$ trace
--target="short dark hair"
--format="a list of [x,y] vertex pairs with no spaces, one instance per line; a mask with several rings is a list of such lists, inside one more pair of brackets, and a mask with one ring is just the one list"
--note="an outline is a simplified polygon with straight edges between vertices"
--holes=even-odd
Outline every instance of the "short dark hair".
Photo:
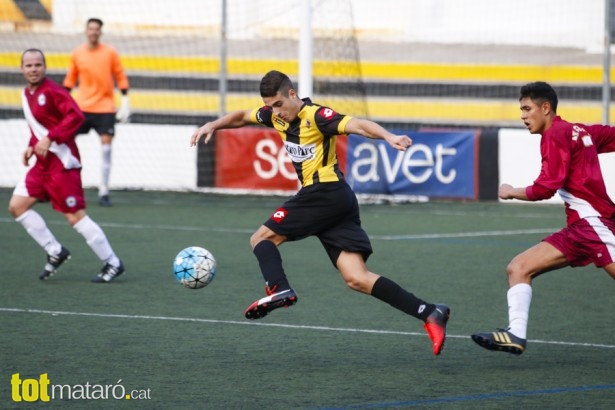
[[278,91],[284,95],[284,96],[288,96],[288,92],[290,89],[294,89],[293,83],[287,75],[279,71],[275,70],[270,70],[262,79],[260,85],[260,91],[261,97],[272,97],[276,95]]
[[91,23],[97,23],[101,29],[103,25],[103,21],[101,19],[97,18],[89,18],[87,21],[86,26],[90,24]]
[[525,85],[521,87],[519,101],[525,98],[529,98],[536,104],[540,105],[546,101],[550,103],[553,113],[557,113],[558,97],[556,92],[552,86],[545,82],[533,82]]
[[37,52],[41,54],[43,61],[43,63],[46,67],[46,61],[45,56],[42,50],[35,48],[29,48],[24,51],[21,56],[21,66],[23,66],[23,62],[25,54],[31,52]]

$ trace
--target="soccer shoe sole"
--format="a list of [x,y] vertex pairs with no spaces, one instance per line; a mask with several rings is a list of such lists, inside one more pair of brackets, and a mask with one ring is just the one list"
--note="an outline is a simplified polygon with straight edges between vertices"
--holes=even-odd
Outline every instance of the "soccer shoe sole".
[[[432,343],[434,356],[440,355],[441,351],[443,350],[446,338],[446,326],[450,316],[450,309],[448,306],[441,304],[436,304],[436,309],[427,319],[424,325],[424,327]],[[431,317],[435,314],[435,317]]]
[[270,312],[281,307],[289,307],[293,305],[298,301],[297,296],[294,291],[289,289],[263,298],[256,301],[245,310],[244,314],[246,318],[252,320],[261,318],[265,316]]
[[508,332],[493,332],[491,333],[480,333],[471,335],[472,340],[480,346],[488,350],[495,351],[500,351],[510,353],[516,355],[520,355],[524,352],[525,348],[523,339],[516,338],[516,337]]

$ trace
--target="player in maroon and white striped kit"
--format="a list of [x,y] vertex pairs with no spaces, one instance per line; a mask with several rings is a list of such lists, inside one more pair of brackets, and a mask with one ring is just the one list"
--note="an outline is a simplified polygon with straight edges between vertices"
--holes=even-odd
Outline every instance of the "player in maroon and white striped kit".
[[565,203],[567,227],[547,237],[543,241],[514,257],[507,267],[509,281],[508,300],[509,326],[496,332],[472,334],[472,339],[486,349],[503,351],[519,355],[525,350],[527,335],[527,326],[532,295],[531,280],[545,272],[568,266],[584,266],[592,263],[605,270],[615,280],[615,205],[607,193],[597,154],[615,151],[615,127],[600,125],[588,125],[568,123],[556,114],[558,99],[555,91],[548,83],[536,82],[522,86],[520,98],[521,119],[531,134],[541,134],[542,169],[538,177],[529,187],[513,187],[508,184],[502,184],[499,189],[499,198],[532,201],[548,199],[557,192]]
[[84,117],[76,103],[64,88],[46,78],[46,68],[44,54],[39,49],[28,49],[22,54],[21,69],[27,84],[22,95],[22,102],[25,118],[31,131],[29,143],[23,157],[23,163],[27,166],[32,156],[36,156],[36,162],[17,185],[9,202],[9,212],[26,230],[29,235],[47,252],[47,263],[39,277],[44,280],[53,275],[61,264],[70,258],[70,252],[59,243],[47,226],[41,215],[32,209],[37,202],[50,201],[55,210],[63,213],[68,222],[77,232],[83,236],[89,246],[104,264],[99,274],[92,279],[93,282],[107,283],[124,272],[123,262],[116,256],[100,226],[86,214],[84,196],[81,179],[81,167],[79,151],[75,141],[77,131],[83,122]]

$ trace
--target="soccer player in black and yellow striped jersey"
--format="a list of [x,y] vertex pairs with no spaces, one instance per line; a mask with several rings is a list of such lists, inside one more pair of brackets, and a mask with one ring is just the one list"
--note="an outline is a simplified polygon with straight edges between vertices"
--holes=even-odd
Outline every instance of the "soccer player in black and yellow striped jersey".
[[409,136],[392,134],[375,122],[337,113],[331,108],[315,104],[308,97],[301,100],[288,76],[278,71],[270,71],[261,79],[260,92],[265,106],[251,110],[231,112],[200,127],[190,138],[193,147],[203,138],[205,143],[209,142],[216,130],[258,124],[277,129],[301,183],[301,189],[273,213],[267,221],[251,236],[250,243],[265,281],[267,296],[256,301],[246,309],[245,315],[249,320],[263,317],[276,308],[294,305],[298,299],[286,276],[278,246],[287,241],[294,241],[315,235],[321,242],[333,264],[351,289],[373,296],[422,321],[432,342],[434,355],[439,355],[445,342],[446,326],[451,311],[446,305],[426,303],[391,280],[368,270],[366,261],[372,252],[370,240],[361,226],[358,201],[339,168],[335,149],[337,136],[344,134],[358,134],[368,138],[384,140],[397,150],[404,151],[413,143]]

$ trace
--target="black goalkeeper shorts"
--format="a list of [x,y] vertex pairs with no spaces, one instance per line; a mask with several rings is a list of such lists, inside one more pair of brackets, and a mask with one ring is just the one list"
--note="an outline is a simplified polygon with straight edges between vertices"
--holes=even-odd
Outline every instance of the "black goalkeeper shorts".
[[92,128],[100,135],[108,135],[112,137],[115,135],[116,113],[88,113],[84,112],[85,120],[78,132],[78,134],[87,134]]

